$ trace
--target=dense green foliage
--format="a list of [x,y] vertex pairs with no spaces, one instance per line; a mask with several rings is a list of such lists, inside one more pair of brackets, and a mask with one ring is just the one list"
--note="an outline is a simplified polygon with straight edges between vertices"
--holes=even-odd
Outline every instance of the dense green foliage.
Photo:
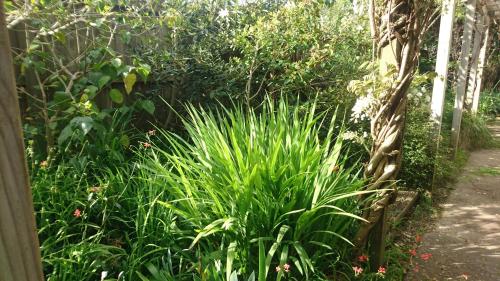
[[[387,87],[387,81],[376,81],[372,76],[380,70],[370,62],[372,49],[367,16],[348,0],[326,1],[212,1],[202,0],[146,1],[126,0],[72,1],[46,0],[22,6],[13,1],[6,2],[9,24],[18,46],[13,46],[31,179],[45,274],[47,281],[73,280],[222,280],[354,280],[354,265],[365,269],[359,280],[402,278],[403,269],[390,267],[400,253],[395,248],[386,266],[388,273],[369,273],[367,261],[353,260],[351,241],[360,222],[359,197],[365,182],[362,163],[368,159],[371,140],[366,112],[377,100],[360,98]],[[437,154],[430,138],[429,106],[435,39],[431,36],[427,41],[420,67],[421,75],[416,75],[408,97],[400,186],[413,189],[430,187],[436,162],[439,167],[436,177],[442,179],[454,174],[459,165],[453,163],[449,141],[452,105],[451,95],[447,96],[441,147]],[[475,149],[493,143],[482,116],[499,114],[498,92],[488,91],[481,98],[481,115],[464,115],[462,140],[474,137],[475,143],[461,142],[465,148]]]
[[[104,270],[116,278],[121,273],[127,281],[148,278],[155,272],[145,273],[145,266],[159,270],[166,280],[203,280],[228,280],[231,274],[248,278],[253,274],[260,280],[271,280],[294,276],[300,279],[319,278],[326,268],[333,272],[341,262],[349,258],[350,238],[355,232],[358,209],[355,198],[363,184],[359,177],[360,168],[343,166],[348,156],[344,154],[342,132],[331,127],[327,136],[319,141],[320,121],[327,121],[315,115],[313,105],[304,116],[296,105],[292,110],[283,101],[278,105],[268,104],[258,113],[240,110],[215,113],[190,109],[191,118],[185,122],[188,133],[187,140],[168,132],[150,132],[138,149],[132,163],[119,162],[97,170],[88,168],[92,165],[76,167],[64,162],[57,166],[45,165],[34,173],[34,195],[45,266],[48,280],[93,280]],[[290,272],[276,273],[275,268],[287,264],[291,267]]]

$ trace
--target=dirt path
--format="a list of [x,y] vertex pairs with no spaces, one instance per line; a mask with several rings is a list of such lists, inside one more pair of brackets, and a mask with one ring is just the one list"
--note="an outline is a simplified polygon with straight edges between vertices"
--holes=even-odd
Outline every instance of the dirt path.
[[[408,274],[407,281],[450,280],[500,281],[500,149],[494,150],[483,150],[472,153],[463,173],[447,201],[443,206],[443,210],[433,230],[423,236],[422,244],[418,249],[419,271]],[[427,261],[422,261],[420,256],[423,252],[433,254]],[[500,122],[496,121],[496,128],[492,128],[495,134],[499,134]]]

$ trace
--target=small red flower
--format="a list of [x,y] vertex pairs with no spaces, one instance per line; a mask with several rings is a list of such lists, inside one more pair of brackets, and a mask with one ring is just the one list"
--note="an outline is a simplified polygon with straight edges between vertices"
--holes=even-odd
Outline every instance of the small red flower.
[[430,253],[423,253],[425,254],[421,254],[420,257],[422,260],[427,261],[432,257],[432,254]]
[[78,208],[73,212],[73,216],[77,218],[81,217],[81,212]]
[[382,266],[380,266],[377,273],[381,274],[385,274],[386,272],[386,268]]
[[412,256],[416,256],[417,254],[417,253],[416,249],[413,249],[409,250],[410,255]]
[[148,148],[150,148],[152,145],[151,144],[147,142],[144,142],[142,143],[143,147]]
[[363,271],[363,269],[361,267],[355,266],[353,267],[352,268],[356,277],[362,273]]
[[362,255],[358,257],[358,261],[360,262],[364,262],[368,261],[368,256],[366,255]]
[[422,239],[422,237],[421,236],[417,234],[415,239],[417,243],[421,243]]
[[290,270],[291,266],[289,264],[285,263],[283,266],[284,271],[288,273],[289,271],[290,273]]

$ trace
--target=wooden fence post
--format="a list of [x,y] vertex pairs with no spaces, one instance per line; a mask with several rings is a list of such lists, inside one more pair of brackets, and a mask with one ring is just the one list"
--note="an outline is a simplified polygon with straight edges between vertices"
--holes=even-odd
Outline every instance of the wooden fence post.
[[14,76],[14,71],[8,35],[5,20],[3,0],[0,0],[0,123],[0,281],[39,281],[43,280],[38,240],[35,225],[34,212],[26,162],[24,155],[24,149],[18,100]]
[[485,26],[484,37],[479,56],[479,62],[477,72],[477,78],[476,83],[473,94],[471,112],[476,114],[478,110],[480,94],[482,85],[482,81],[484,69],[486,65],[486,56],[490,40],[490,20],[489,16],[485,13]]
[[459,143],[460,129],[462,118],[464,98],[466,93],[468,69],[469,69],[469,59],[472,36],[476,12],[476,0],[467,0],[466,5],[466,15],[462,43],[460,63],[459,72],[458,70],[457,90],[455,100],[453,116],[451,137],[452,143],[455,153],[457,152]]
[[[456,0],[444,0],[442,6],[438,44],[438,49],[437,54],[435,71],[437,75],[434,80],[431,104],[431,120],[433,124],[433,129],[432,136],[436,144],[435,149],[436,157],[439,151],[442,122],[447,84],[448,71],[449,67],[448,66],[450,54],[452,39],[456,4]],[[435,177],[433,176],[432,188],[434,188],[434,183]],[[437,169],[436,165],[433,169]],[[436,171],[434,171],[434,175],[436,175]]]
[[481,43],[483,38],[484,28],[484,17],[481,13],[477,13],[477,18],[475,26],[475,32],[472,51],[471,58],[472,59],[468,81],[468,84],[466,98],[466,104],[467,109],[470,109],[472,105],[474,92],[477,78],[477,73],[479,61],[479,57],[481,48]]

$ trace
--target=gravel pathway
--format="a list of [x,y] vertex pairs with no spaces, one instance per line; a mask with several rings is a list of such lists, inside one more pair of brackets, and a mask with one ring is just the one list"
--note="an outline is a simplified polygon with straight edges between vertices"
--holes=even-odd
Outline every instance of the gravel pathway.
[[[412,271],[407,277],[406,281],[449,280],[500,281],[500,149],[495,150],[481,150],[472,153],[465,168],[454,189],[445,203],[440,217],[432,231],[424,235],[415,260],[419,260],[418,272]],[[423,253],[433,254],[427,261],[423,261],[419,256]],[[498,121],[493,131],[500,128]]]

